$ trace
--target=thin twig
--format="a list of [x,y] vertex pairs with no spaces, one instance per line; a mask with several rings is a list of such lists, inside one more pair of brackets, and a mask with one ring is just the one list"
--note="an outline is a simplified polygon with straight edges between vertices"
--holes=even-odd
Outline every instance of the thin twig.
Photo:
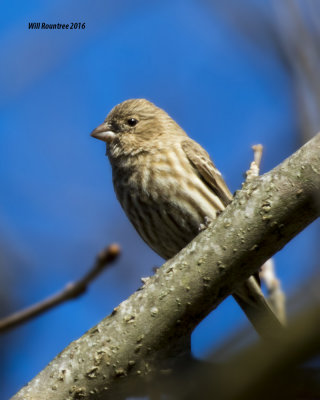
[[286,323],[286,308],[285,306],[286,298],[281,286],[280,280],[276,276],[274,262],[272,258],[262,265],[259,275],[261,280],[265,285],[268,295],[268,301],[273,310],[281,322],[285,325]]
[[258,145],[253,145],[252,147],[254,154],[254,161],[252,161],[250,165],[250,169],[246,172],[246,182],[248,182],[259,175],[260,171],[260,166],[262,155],[263,150],[263,146],[260,144],[256,144]]
[[258,145],[253,145],[252,148],[254,152],[254,160],[258,168],[260,169],[261,159],[262,159],[263,147],[261,144],[256,144]]
[[[286,321],[285,299],[285,295],[281,288],[281,284],[279,280],[276,276],[274,263],[273,259],[269,259],[260,269],[259,276],[261,280],[265,285],[267,290],[267,299],[269,304],[281,323],[285,325]],[[250,169],[246,173],[246,183],[259,176],[263,147],[261,144],[251,146],[254,153],[254,161],[251,162]]]
[[76,298],[85,292],[89,284],[107,267],[120,255],[120,247],[116,244],[111,244],[99,253],[92,267],[82,278],[77,281],[68,283],[61,291],[27,308],[12,314],[0,320],[0,332],[6,331],[31,319],[40,314],[68,300]]

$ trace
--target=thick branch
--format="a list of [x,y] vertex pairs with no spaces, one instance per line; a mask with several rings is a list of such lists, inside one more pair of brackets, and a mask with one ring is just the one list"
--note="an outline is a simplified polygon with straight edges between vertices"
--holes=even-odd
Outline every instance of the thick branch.
[[114,398],[110,391],[125,384],[127,376],[146,376],[152,371],[155,360],[159,366],[161,360],[167,360],[169,355],[173,357],[172,344],[189,335],[198,323],[242,282],[259,269],[261,265],[310,223],[319,216],[320,170],[320,133],[296,153],[270,172],[244,185],[243,189],[237,193],[231,205],[203,232],[175,257],[167,262],[146,282],[144,286],[116,308],[113,313],[79,339],[71,344],[12,399],[20,399],[99,399]]

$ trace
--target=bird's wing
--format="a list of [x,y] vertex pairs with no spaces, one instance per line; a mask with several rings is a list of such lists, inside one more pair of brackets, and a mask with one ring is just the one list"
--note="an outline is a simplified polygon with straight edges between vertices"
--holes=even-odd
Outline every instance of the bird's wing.
[[[277,337],[282,330],[282,324],[270,307],[259,286],[260,282],[258,272],[254,276],[248,279],[241,285],[237,289],[233,294],[234,297],[260,335],[265,338],[270,338]],[[189,161],[198,175],[222,201],[225,206],[231,201],[232,196],[221,175],[210,158],[207,152],[197,143],[190,139],[183,141],[181,145]]]
[[182,142],[181,145],[189,161],[195,170],[198,175],[211,190],[218,196],[225,206],[231,202],[232,195],[222,177],[220,173],[215,166],[208,153],[196,142],[191,139],[187,139]]

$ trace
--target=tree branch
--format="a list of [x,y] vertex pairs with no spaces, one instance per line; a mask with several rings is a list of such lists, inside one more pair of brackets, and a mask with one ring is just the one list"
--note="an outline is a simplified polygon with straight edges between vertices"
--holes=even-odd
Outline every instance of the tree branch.
[[91,269],[78,281],[68,283],[61,291],[27,308],[19,311],[0,320],[0,333],[8,330],[31,319],[48,310],[68,300],[74,299],[82,294],[86,291],[89,284],[108,266],[117,258],[120,253],[120,247],[116,244],[112,244],[100,252],[96,258],[95,262]]
[[121,389],[129,377],[145,377],[177,355],[173,345],[189,336],[197,324],[226,298],[242,282],[258,270],[261,265],[309,224],[319,216],[320,170],[320,133],[297,152],[273,170],[245,184],[228,207],[205,231],[200,233],[191,243],[172,259],[168,261],[147,281],[145,285],[115,309],[113,313],[64,350],[22,390],[14,396],[13,400],[64,399],[114,399],[115,389]]

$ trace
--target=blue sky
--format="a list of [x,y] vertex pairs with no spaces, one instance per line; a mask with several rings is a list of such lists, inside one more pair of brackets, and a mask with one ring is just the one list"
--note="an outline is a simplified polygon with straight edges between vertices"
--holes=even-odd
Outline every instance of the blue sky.
[[[95,282],[83,297],[62,306],[4,335],[0,345],[2,368],[2,396],[9,397],[38,372],[63,348],[99,321],[140,286],[140,277],[150,275],[153,265],[162,265],[162,260],[145,245],[130,225],[117,202],[112,188],[111,175],[103,144],[89,137],[91,130],[99,124],[114,105],[128,98],[145,97],[163,108],[196,140],[206,148],[223,174],[232,191],[241,187],[242,177],[252,158],[251,145],[259,142],[265,146],[262,173],[272,168],[299,147],[297,112],[292,83],[283,65],[271,48],[262,46],[255,39],[242,36],[205,2],[191,1],[101,1],[2,1],[0,16],[0,42],[2,57],[0,68],[0,179],[1,183],[0,230],[2,261],[0,270],[2,314],[13,312],[54,292],[85,272],[97,253],[104,245],[116,241],[123,247],[120,261]],[[314,223],[274,258],[285,291],[289,294],[313,271],[317,228]],[[193,348],[196,355],[203,356],[247,320],[232,299],[228,299],[199,326],[193,336]],[[66,23],[85,22],[85,29],[74,31],[28,30],[28,22]],[[250,1],[243,1],[243,7],[250,8]],[[230,1],[230,12],[235,12]]]

